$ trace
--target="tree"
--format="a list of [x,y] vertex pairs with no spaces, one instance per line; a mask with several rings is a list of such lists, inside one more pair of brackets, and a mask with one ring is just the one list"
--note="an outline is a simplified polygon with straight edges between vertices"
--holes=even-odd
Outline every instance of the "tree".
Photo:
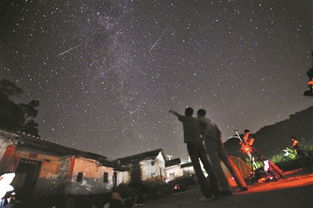
[[18,87],[13,83],[6,79],[2,79],[0,82],[0,129],[16,132],[17,131],[22,131],[33,135],[38,137],[38,125],[33,119],[37,116],[38,112],[36,108],[40,105],[38,100],[31,100],[28,104],[20,103],[18,104],[11,100],[11,97],[19,97],[24,92],[22,88]]

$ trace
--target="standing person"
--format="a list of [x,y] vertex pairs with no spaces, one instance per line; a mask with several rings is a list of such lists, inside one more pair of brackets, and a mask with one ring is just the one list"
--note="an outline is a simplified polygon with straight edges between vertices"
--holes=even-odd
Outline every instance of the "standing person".
[[247,185],[241,175],[237,167],[229,157],[224,147],[221,137],[221,133],[216,124],[212,122],[212,121],[205,117],[206,113],[205,109],[199,109],[197,113],[200,123],[200,132],[203,137],[208,154],[212,164],[213,169],[216,174],[221,186],[221,195],[231,195],[232,193],[226,177],[223,170],[221,164],[221,160],[225,165],[231,174],[234,178],[239,188],[243,191],[247,191]]
[[253,158],[258,159],[262,156],[258,153],[253,145],[254,143],[254,139],[251,135],[251,133],[249,129],[245,129],[244,132],[244,134],[242,140],[241,147],[241,151],[246,154],[250,153]]
[[299,141],[295,138],[297,137],[294,136],[290,137],[291,144],[291,148],[295,149],[297,153],[297,157],[301,159],[304,159],[305,157],[305,156],[304,152],[300,146]]
[[[178,117],[179,121],[181,121],[183,125],[184,137],[184,141],[187,145],[187,149],[191,159],[192,164],[196,174],[202,192],[204,197],[200,198],[201,201],[209,200],[213,200],[219,193],[216,179],[210,163],[209,162],[204,146],[200,137],[199,119],[192,117],[193,113],[193,109],[190,107],[185,108],[185,114],[184,116],[172,110],[168,111]],[[209,176],[210,184],[206,179],[200,165],[199,158],[203,165]]]
[[252,147],[254,142],[254,138],[252,138],[251,134],[249,129],[245,129],[244,131],[243,140],[245,143]]

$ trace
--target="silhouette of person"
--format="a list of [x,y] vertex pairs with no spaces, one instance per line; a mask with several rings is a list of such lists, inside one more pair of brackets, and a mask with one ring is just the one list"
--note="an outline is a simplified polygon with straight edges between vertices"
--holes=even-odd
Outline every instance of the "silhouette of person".
[[221,195],[231,195],[232,193],[226,177],[221,165],[221,160],[225,165],[231,174],[234,178],[239,188],[243,191],[247,191],[247,185],[241,175],[238,169],[231,159],[229,158],[228,154],[225,149],[221,137],[221,133],[219,129],[216,124],[209,119],[205,117],[206,113],[205,109],[199,109],[197,113],[200,123],[200,132],[203,137],[206,148],[214,170],[219,181],[221,186]]
[[244,142],[250,146],[253,146],[254,140],[255,139],[251,137],[250,130],[246,129],[245,128],[243,138],[243,142]]
[[[307,75],[309,79],[308,83],[307,81],[307,87],[308,85],[309,90],[308,90],[303,93],[306,96],[313,96],[313,67],[311,68],[307,71]],[[312,56],[312,66],[313,64],[313,50],[311,54]]]
[[308,85],[309,90],[305,91],[303,94],[306,96],[313,96],[313,78],[311,78],[311,80],[307,82],[307,87]]
[[[199,119],[192,117],[193,113],[193,109],[190,107],[185,108],[185,115],[181,115],[173,110],[168,111],[178,117],[179,121],[181,121],[183,125],[184,137],[184,142],[186,143],[188,152],[200,186],[202,192],[204,197],[200,198],[200,201],[213,200],[215,196],[219,194],[218,186],[217,185],[217,181],[210,163],[208,159],[206,151],[201,138],[200,137]],[[199,160],[201,160],[204,168],[209,176],[210,184],[204,175],[204,174],[201,168]]]
[[242,152],[246,154],[249,153],[251,153],[253,157],[258,158],[262,157],[261,156],[257,151],[255,147],[253,145],[255,140],[251,135],[251,133],[249,129],[245,129],[244,132],[244,134],[242,140],[243,140],[241,144],[242,147],[241,148]]

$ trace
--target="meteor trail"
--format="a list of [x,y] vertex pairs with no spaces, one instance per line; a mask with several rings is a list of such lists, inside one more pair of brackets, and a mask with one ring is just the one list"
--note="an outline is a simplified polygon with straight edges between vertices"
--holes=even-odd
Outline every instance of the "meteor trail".
[[81,44],[80,44],[70,48],[69,49],[62,52],[57,55],[57,56],[61,56],[65,54],[70,52],[71,51],[84,45],[84,43],[83,43]]
[[158,43],[161,39],[167,30],[167,28],[164,29],[164,30],[157,40],[155,41],[150,49],[150,52],[156,47]]

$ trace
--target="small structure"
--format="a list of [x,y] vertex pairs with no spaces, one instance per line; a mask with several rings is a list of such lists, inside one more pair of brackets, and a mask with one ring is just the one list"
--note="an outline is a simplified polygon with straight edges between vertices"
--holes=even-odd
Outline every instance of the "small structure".
[[181,163],[180,167],[182,171],[183,176],[191,176],[195,175],[195,172],[193,166],[191,162],[186,163],[182,164]]
[[0,174],[4,172],[15,172],[16,176],[12,184],[16,191],[18,197],[25,199],[30,198],[34,196],[38,197],[60,195],[79,195],[96,194],[108,192],[112,187],[121,183],[127,183],[129,179],[129,173],[124,169],[122,169],[104,156],[67,147],[45,140],[41,138],[21,133],[12,133],[0,130]]
[[[243,178],[244,179],[248,179],[250,176],[251,171],[251,167],[239,157],[229,156],[232,161],[237,168],[238,168],[239,172]],[[183,172],[183,176],[191,176],[195,175],[195,172],[193,166],[191,162],[186,163],[182,164],[181,163],[180,167]],[[222,168],[230,186],[235,186],[237,185],[231,174],[228,169],[224,164],[225,163],[221,162]],[[205,174],[206,175],[207,175],[206,171]]]
[[162,149],[157,149],[155,150],[146,152],[126,157],[117,159],[116,161],[119,165],[123,165],[128,167],[129,169],[130,167],[131,175],[131,180],[134,182],[148,181],[165,180],[165,157],[164,153]]
[[180,166],[181,161],[180,158],[174,158],[176,159],[169,160],[165,162],[165,173],[166,181],[170,181],[180,177],[183,176],[183,171],[180,167]]

